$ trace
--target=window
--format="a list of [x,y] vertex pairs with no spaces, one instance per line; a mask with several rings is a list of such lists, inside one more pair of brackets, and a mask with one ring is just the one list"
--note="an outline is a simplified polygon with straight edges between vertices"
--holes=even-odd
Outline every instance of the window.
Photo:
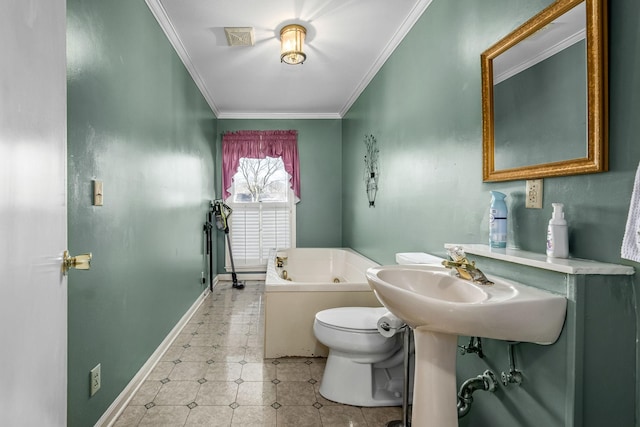
[[[259,159],[243,157],[239,159],[238,169],[233,178],[232,192],[227,202],[233,211],[229,219],[230,237],[235,269],[241,271],[249,271],[264,270],[270,250],[274,248],[295,247],[295,209],[294,196],[289,184],[290,175],[286,172],[282,157],[267,157]],[[227,251],[227,270],[231,269],[229,255]]]
[[[300,199],[300,175],[297,142],[297,130],[247,130],[242,131],[224,133],[222,139],[222,191],[224,199],[233,210],[232,214],[229,218],[230,236],[234,265],[238,271],[264,271],[270,249],[277,247],[295,247],[295,205]],[[227,244],[225,246],[227,271],[231,267]]]

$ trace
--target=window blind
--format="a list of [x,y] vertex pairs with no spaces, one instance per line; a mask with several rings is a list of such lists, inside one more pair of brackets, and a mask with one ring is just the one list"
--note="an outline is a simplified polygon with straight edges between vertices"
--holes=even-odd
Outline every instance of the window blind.
[[233,259],[236,268],[248,269],[253,268],[264,270],[266,266],[268,254],[271,249],[280,247],[285,248],[291,246],[291,213],[292,207],[290,203],[282,202],[253,202],[249,203],[232,203],[233,212],[230,218],[230,236]]

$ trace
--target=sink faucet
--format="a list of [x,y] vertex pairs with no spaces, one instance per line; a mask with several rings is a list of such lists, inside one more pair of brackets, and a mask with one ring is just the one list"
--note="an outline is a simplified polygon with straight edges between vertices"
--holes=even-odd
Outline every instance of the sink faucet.
[[456,246],[448,250],[448,253],[452,260],[453,261],[445,260],[441,263],[447,268],[451,268],[457,270],[457,276],[463,279],[484,285],[493,285],[493,282],[488,279],[481,270],[478,269],[475,265],[475,261],[470,262],[467,258],[462,248]]

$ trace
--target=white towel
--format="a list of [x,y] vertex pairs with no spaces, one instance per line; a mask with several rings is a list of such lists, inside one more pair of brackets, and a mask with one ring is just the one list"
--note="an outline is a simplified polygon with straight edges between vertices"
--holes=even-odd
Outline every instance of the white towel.
[[640,262],[640,164],[639,164],[634,183],[626,226],[621,249],[621,257],[627,259],[638,262]]

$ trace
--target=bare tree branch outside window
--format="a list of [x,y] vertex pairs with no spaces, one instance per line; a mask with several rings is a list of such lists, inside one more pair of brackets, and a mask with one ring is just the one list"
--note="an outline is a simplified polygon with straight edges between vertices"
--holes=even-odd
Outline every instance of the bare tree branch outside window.
[[282,189],[282,180],[278,177],[277,172],[283,170],[283,164],[281,158],[275,158],[267,157],[262,159],[241,158],[238,170],[242,175],[246,184],[247,190],[250,194],[253,202],[261,201],[264,195],[271,192],[276,192]]

